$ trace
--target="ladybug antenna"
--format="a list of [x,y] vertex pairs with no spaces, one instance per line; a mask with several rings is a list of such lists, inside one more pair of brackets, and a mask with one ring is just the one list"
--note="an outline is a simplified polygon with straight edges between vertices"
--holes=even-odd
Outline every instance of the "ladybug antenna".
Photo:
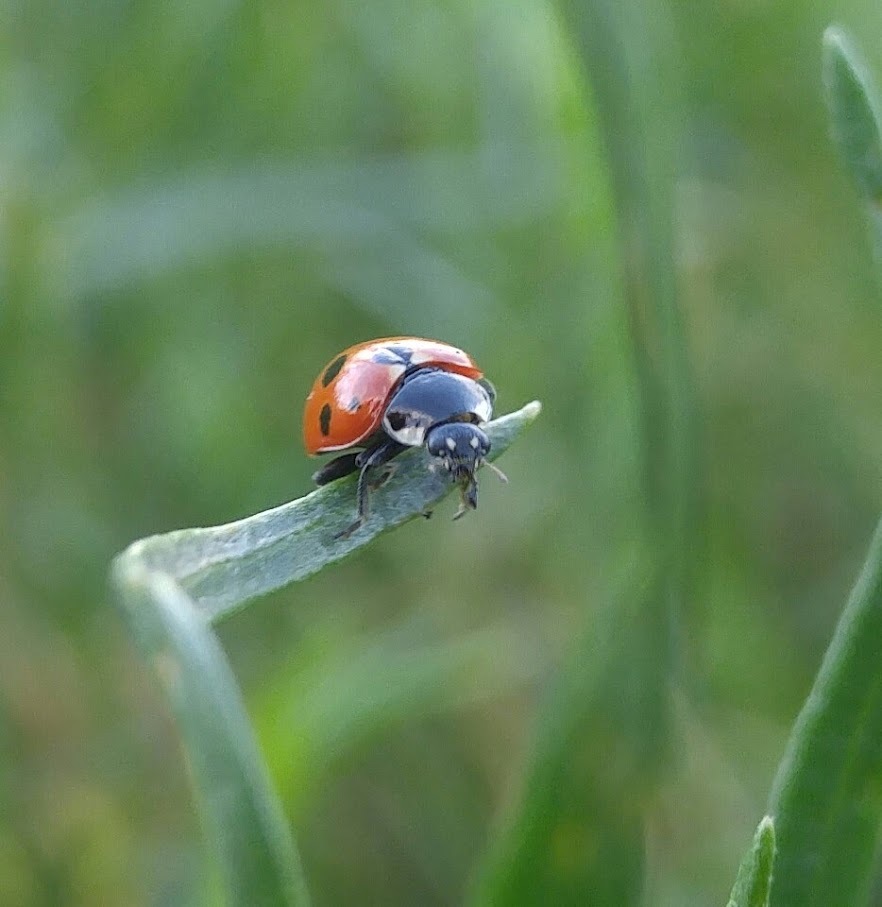
[[508,478],[506,474],[493,463],[488,460],[482,460],[483,464],[490,468],[493,473],[504,483],[508,483]]

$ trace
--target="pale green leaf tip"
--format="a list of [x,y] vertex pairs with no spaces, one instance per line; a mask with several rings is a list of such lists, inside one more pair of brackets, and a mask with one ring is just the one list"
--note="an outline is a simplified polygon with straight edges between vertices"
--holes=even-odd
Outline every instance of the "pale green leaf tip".
[[877,94],[871,72],[854,42],[844,29],[834,24],[825,29],[822,40],[822,64],[824,87],[832,134],[838,150],[859,190],[872,202],[878,204],[882,197],[882,137],[880,133]]
[[849,44],[849,40],[847,34],[843,28],[837,24],[831,24],[824,30],[822,40],[824,48],[831,52],[841,51],[841,49]]
[[841,93],[845,78],[857,85],[864,96],[864,101],[868,100],[868,86],[871,80],[869,70],[854,42],[846,31],[840,26],[835,24],[827,27],[822,35],[822,63],[825,85],[828,92],[828,106],[832,107],[843,100]]
[[742,861],[728,902],[726,907],[769,907],[776,846],[774,818],[767,814],[760,822],[755,832],[751,847]]
[[835,81],[837,77],[837,68],[841,66],[845,72],[856,78],[861,82],[865,81],[867,74],[866,69],[854,43],[844,28],[836,24],[832,24],[825,29],[822,38],[822,65],[828,91],[832,91],[835,87]]

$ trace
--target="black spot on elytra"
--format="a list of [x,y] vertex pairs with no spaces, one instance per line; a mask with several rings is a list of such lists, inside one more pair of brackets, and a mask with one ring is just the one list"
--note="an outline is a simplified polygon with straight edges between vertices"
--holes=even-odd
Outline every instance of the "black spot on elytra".
[[321,432],[325,436],[329,435],[332,411],[330,405],[326,403],[322,408],[319,419]]
[[347,357],[345,355],[341,355],[334,360],[326,369],[322,377],[322,386],[327,387],[337,377],[344,365]]

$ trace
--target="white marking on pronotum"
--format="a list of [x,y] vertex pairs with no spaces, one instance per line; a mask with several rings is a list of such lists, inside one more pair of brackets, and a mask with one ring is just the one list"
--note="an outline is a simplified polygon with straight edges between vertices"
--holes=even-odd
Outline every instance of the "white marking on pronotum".
[[474,449],[478,448],[480,442],[476,436],[472,436],[470,440],[470,446]]
[[453,438],[448,437],[446,440],[446,444],[449,450],[453,451],[456,447],[456,444]]

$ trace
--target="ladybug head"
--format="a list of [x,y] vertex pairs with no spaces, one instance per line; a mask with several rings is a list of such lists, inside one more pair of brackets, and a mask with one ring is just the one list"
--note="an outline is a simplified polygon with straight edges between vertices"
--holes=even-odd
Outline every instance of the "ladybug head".
[[461,515],[467,509],[475,509],[477,505],[477,485],[475,474],[477,468],[483,464],[491,446],[489,439],[483,430],[476,425],[468,422],[449,422],[434,426],[426,433],[425,444],[430,454],[438,459],[440,465],[451,473],[452,480],[462,486],[463,505],[457,516]]

